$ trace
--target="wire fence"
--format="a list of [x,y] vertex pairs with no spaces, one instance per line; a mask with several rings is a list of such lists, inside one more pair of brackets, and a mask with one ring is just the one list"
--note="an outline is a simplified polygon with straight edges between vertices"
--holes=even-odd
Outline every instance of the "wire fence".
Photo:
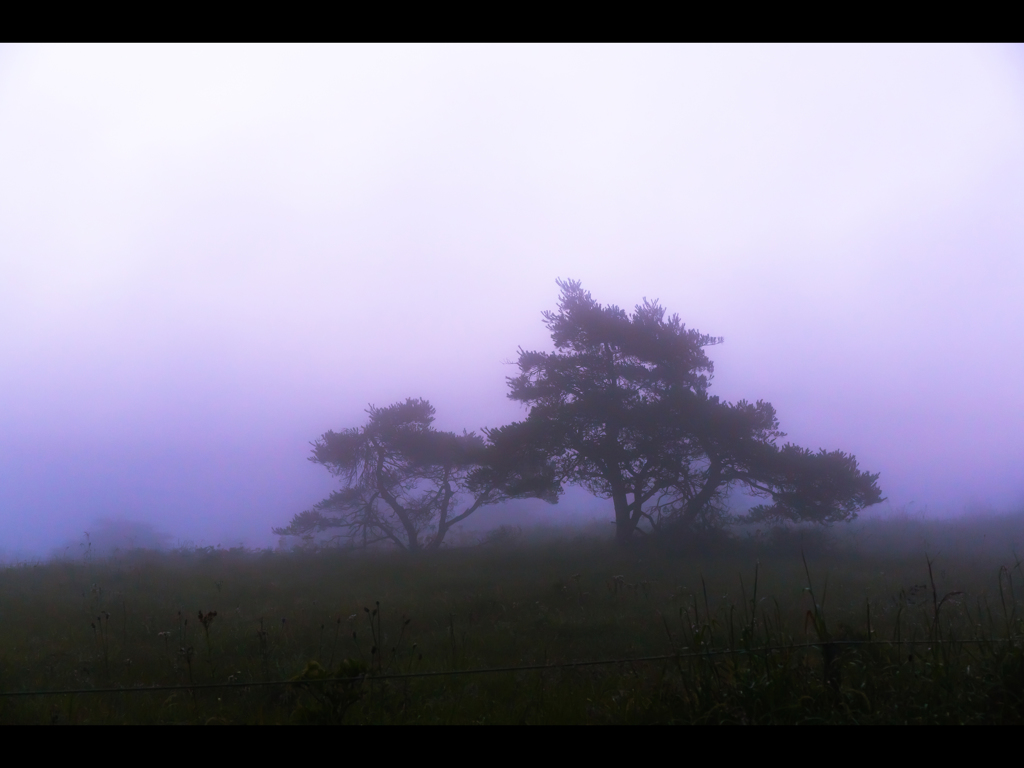
[[297,678],[285,680],[99,688],[58,689],[22,691],[0,691],[0,698],[60,695],[138,693],[219,689],[239,689],[284,686],[303,686],[335,683],[350,684],[365,681],[379,681],[554,670],[712,657],[763,654],[771,652],[842,646],[883,646],[887,647],[953,645],[988,645],[1013,642],[1007,638],[984,639],[879,640],[838,640],[749,648],[709,649],[648,656],[497,667],[486,667],[403,673],[372,673],[351,677],[313,678]]

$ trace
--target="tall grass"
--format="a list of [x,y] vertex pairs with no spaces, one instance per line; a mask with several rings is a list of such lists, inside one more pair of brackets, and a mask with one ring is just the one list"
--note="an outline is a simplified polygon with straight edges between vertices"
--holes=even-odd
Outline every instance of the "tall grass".
[[[1021,520],[977,521],[968,535],[951,523],[884,523],[833,532],[771,532],[724,540],[642,542],[627,552],[594,538],[503,536],[481,546],[449,549],[426,557],[327,550],[285,553],[194,549],[7,567],[0,571],[0,691],[17,691],[181,685],[181,691],[0,697],[0,722],[111,723],[321,722],[326,723],[719,723],[885,723],[1020,722],[1024,713],[1024,575],[1013,551]],[[295,686],[203,688],[207,684],[290,680]],[[662,658],[591,666],[553,666],[577,660]],[[547,664],[546,669],[476,673],[472,670]],[[453,676],[395,677],[428,671],[462,672]]]

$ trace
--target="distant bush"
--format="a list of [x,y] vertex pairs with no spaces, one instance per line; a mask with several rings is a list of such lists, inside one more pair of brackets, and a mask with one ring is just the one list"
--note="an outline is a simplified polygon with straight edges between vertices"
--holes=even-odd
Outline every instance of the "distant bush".
[[54,551],[54,557],[82,557],[87,559],[95,557],[107,557],[117,552],[125,552],[133,550],[149,550],[166,551],[172,547],[172,536],[160,531],[151,523],[140,521],[115,518],[101,518],[93,523],[82,535],[78,541],[66,545]]
[[489,545],[506,546],[523,541],[523,531],[520,526],[506,525],[501,526],[488,532],[485,536],[484,543]]

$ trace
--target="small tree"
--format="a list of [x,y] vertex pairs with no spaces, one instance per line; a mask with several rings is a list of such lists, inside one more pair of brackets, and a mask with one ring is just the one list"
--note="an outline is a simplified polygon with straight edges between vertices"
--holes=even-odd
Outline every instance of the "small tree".
[[554,470],[541,453],[522,440],[522,430],[502,429],[485,431],[486,439],[474,433],[455,434],[432,429],[435,409],[425,400],[411,398],[384,408],[369,407],[367,425],[338,432],[329,431],[314,443],[310,461],[324,466],[343,481],[343,488],[304,512],[295,515],[287,527],[274,529],[275,534],[301,536],[332,531],[337,539],[365,546],[387,541],[408,551],[439,548],[449,530],[482,507],[514,498],[542,498],[554,504],[560,491]]
[[542,314],[555,346],[555,353],[519,350],[519,375],[509,379],[509,398],[531,405],[527,420],[515,426],[555,462],[560,479],[583,485],[597,495],[613,500],[618,541],[627,542],[646,520],[650,530],[673,524],[715,523],[728,513],[723,505],[731,488],[738,484],[772,501],[753,510],[751,518],[827,522],[852,519],[860,508],[882,500],[874,475],[859,471],[855,458],[840,452],[812,452],[788,444],[779,449],[775,442],[783,436],[773,407],[765,401],[728,403],[707,394],[713,367],[703,348],[723,341],[685,327],[676,314],[666,318],[664,308],[646,300],[630,316],[618,307],[598,305],[577,281],[560,282],[559,311]]

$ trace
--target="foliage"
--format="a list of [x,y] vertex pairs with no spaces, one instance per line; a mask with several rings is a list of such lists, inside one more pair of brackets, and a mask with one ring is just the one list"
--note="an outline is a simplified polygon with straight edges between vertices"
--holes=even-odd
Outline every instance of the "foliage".
[[346,712],[366,694],[367,665],[361,662],[345,659],[334,669],[326,669],[317,661],[309,661],[304,670],[291,680],[300,683],[308,682],[310,684],[297,686],[297,690],[306,694],[305,699],[296,708],[295,719],[301,723],[312,724],[341,725],[344,720]]
[[[624,550],[603,541],[543,540],[528,532],[516,547],[445,548],[429,558],[409,558],[401,553],[325,550],[318,554],[206,550],[124,554],[117,558],[0,568],[0,692],[180,685],[177,691],[0,697],[0,723],[719,723],[1019,723],[1024,721],[1024,579],[1009,550],[1023,541],[1019,519],[967,525],[927,524],[925,534],[945,553],[930,564],[916,543],[920,530],[881,523],[872,530],[881,550],[847,548],[845,527],[828,553],[807,552],[807,561],[752,538],[680,558],[655,537]],[[652,656],[654,661],[396,680],[392,675]],[[217,613],[206,638],[196,612]],[[258,686],[264,680],[293,680],[291,686]],[[213,682],[240,687],[203,689]]]
[[668,316],[659,304],[645,300],[629,315],[618,307],[598,304],[578,281],[559,281],[561,292],[558,311],[542,315],[555,345],[555,353],[519,350],[519,375],[509,379],[509,398],[531,405],[527,419],[508,428],[524,435],[553,459],[563,480],[581,484],[600,497],[613,499],[618,541],[627,542],[634,532],[673,526],[709,525],[728,517],[723,501],[737,484],[772,501],[755,509],[751,520],[834,522],[853,519],[859,509],[882,500],[876,474],[859,471],[855,457],[839,452],[813,452],[788,444],[780,448],[775,443],[782,436],[774,408],[767,401],[728,403],[708,394],[713,367],[703,349],[723,340],[686,328],[677,315]]
[[482,507],[514,498],[540,498],[554,503],[560,490],[552,468],[536,450],[519,440],[520,433],[506,428],[487,431],[487,440],[474,433],[458,434],[433,430],[435,408],[425,400],[411,398],[384,408],[369,407],[369,420],[363,427],[325,433],[314,445],[310,461],[322,465],[343,481],[343,488],[306,511],[296,514],[288,527],[273,529],[279,535],[306,536],[325,531],[336,532],[335,538],[365,546],[386,542],[405,550],[438,549],[450,529]]

